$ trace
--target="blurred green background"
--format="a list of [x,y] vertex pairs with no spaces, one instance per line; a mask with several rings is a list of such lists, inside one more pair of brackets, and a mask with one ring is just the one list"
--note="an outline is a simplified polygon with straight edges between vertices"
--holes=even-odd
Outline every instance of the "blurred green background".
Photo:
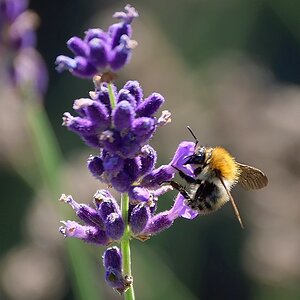
[[[143,0],[130,2],[139,11],[140,17],[133,25],[133,37],[140,44],[134,51],[131,63],[120,73],[117,83],[119,88],[128,79],[139,80],[147,96],[154,90],[164,95],[167,100],[163,108],[172,111],[172,123],[160,130],[151,143],[158,151],[160,163],[167,163],[181,140],[192,140],[185,126],[190,125],[203,145],[224,145],[239,161],[263,169],[269,177],[269,185],[265,190],[247,193],[236,187],[233,194],[247,229],[241,230],[229,204],[214,215],[193,220],[180,219],[168,230],[144,243],[134,240],[132,244],[133,273],[137,299],[195,299],[292,300],[300,299],[300,208],[299,201],[300,158],[300,1],[257,0],[147,1]],[[1,93],[2,112],[0,117],[20,121],[19,128],[1,128],[1,142],[0,177],[2,196],[0,225],[0,299],[78,299],[76,289],[72,288],[70,267],[64,249],[65,243],[57,230],[62,214],[57,200],[61,193],[72,194],[78,202],[90,202],[96,190],[102,187],[86,170],[86,159],[95,150],[87,148],[79,138],[61,126],[61,116],[66,111],[72,111],[72,100],[86,96],[93,87],[91,82],[74,78],[69,73],[57,74],[54,68],[56,55],[69,53],[65,43],[73,35],[83,36],[83,32],[90,27],[107,28],[112,22],[112,12],[121,10],[126,3],[122,1],[77,0],[69,1],[34,1],[29,5],[40,17],[41,23],[38,32],[38,49],[46,61],[50,75],[49,87],[44,104],[65,159],[60,180],[61,190],[51,192],[58,197],[52,199],[42,185],[39,193],[33,192],[28,183],[11,167],[17,163],[29,169],[33,151],[22,130],[26,127],[22,122],[22,104],[12,102]],[[92,299],[123,299],[104,285],[101,257],[104,249],[83,245],[90,258],[88,262],[90,273],[84,274],[82,279],[96,287],[97,297]],[[159,209],[169,209],[176,193],[160,199]],[[79,266],[86,261],[78,261]],[[82,243],[76,240],[69,243]]]

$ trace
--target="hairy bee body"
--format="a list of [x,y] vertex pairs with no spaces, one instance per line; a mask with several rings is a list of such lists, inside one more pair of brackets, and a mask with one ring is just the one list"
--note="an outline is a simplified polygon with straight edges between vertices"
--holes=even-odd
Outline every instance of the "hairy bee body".
[[260,170],[250,166],[238,163],[228,151],[221,147],[209,147],[198,146],[198,141],[188,126],[188,128],[196,140],[195,145],[194,153],[187,157],[185,164],[193,165],[194,177],[189,176],[175,167],[178,170],[179,174],[187,183],[186,187],[172,180],[170,184],[182,194],[185,199],[185,203],[191,208],[203,214],[208,214],[214,212],[224,205],[226,202],[231,201],[236,215],[242,227],[243,225],[237,208],[230,192],[235,184],[240,183],[243,188],[247,190],[252,189],[259,189],[267,185],[268,181],[267,176]]
[[206,160],[203,168],[197,170],[195,175],[199,183],[191,183],[187,189],[191,199],[186,199],[186,204],[193,209],[197,210],[203,214],[207,214],[217,210],[229,201],[229,197],[224,186],[222,184],[218,176],[222,176],[227,189],[230,191],[237,182],[240,174],[240,170],[238,165],[228,151],[221,147],[217,147],[213,148],[205,148],[205,154]]

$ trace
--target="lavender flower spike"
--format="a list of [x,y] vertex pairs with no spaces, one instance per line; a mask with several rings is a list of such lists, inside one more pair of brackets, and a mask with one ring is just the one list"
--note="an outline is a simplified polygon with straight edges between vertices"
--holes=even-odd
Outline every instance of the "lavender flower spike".
[[118,12],[113,15],[120,21],[110,26],[107,31],[97,28],[86,30],[84,38],[73,37],[66,43],[75,57],[59,56],[56,61],[58,71],[68,70],[77,77],[93,78],[94,90],[89,92],[89,97],[76,99],[73,106],[76,115],[66,112],[63,116],[63,125],[76,134],[89,146],[94,148],[94,154],[89,157],[87,165],[93,177],[105,184],[116,192],[121,193],[120,200],[105,189],[98,190],[93,197],[93,206],[78,203],[70,196],[63,195],[61,199],[72,207],[82,224],[72,221],[63,221],[59,231],[66,237],[74,237],[93,244],[107,246],[113,243],[121,243],[121,250],[115,246],[106,249],[103,256],[106,283],[121,294],[129,290],[125,295],[125,299],[134,299],[130,262],[130,240],[134,238],[143,241],[171,227],[177,218],[194,219],[199,213],[188,206],[184,197],[179,192],[171,208],[157,213],[159,198],[174,188],[170,183],[179,170],[194,178],[193,166],[186,164],[187,158],[195,151],[195,143],[184,141],[180,143],[171,161],[167,164],[157,166],[157,152],[149,144],[158,127],[171,122],[171,114],[166,109],[156,116],[166,100],[161,94],[154,92],[145,97],[140,83],[132,79],[119,89],[111,82],[113,73],[126,65],[130,59],[135,42],[131,40],[132,34],[132,21],[139,15],[132,6],[127,5],[123,12]]
[[136,42],[130,39],[132,34],[132,29],[131,24],[134,18],[138,17],[138,14],[134,7],[127,5],[124,12],[118,12],[113,15],[121,21],[114,24],[109,27],[108,31],[104,31],[101,29],[91,29],[87,30],[83,39],[76,37],[71,37],[67,43],[68,48],[72,51],[75,56],[74,58],[62,55],[58,56],[55,62],[57,71],[61,72],[68,69],[74,76],[85,78],[91,78],[97,74],[102,74],[108,71],[116,71],[122,68],[129,62],[132,53],[132,49],[136,46]]
[[[143,92],[140,84],[136,81],[130,81],[126,83],[119,94],[114,87],[114,92],[119,98],[116,106],[112,109],[109,99],[107,84],[100,84],[95,80],[95,91],[89,93],[93,98],[81,98],[74,101],[73,107],[79,116],[72,116],[69,112],[64,113],[63,120],[63,124],[70,130],[76,133],[90,146],[100,149],[100,155],[91,157],[88,162],[88,166],[93,176],[105,183],[109,183],[118,191],[122,193],[132,191],[131,188],[134,182],[153,171],[154,165],[156,161],[156,152],[147,144],[155,132],[158,126],[158,119],[154,114],[164,102],[164,98],[159,93],[154,93],[145,100],[142,98]],[[165,180],[170,180],[175,172],[174,168],[168,166],[158,171],[153,177],[162,177],[159,183],[144,185],[148,188],[158,187],[159,184]]]

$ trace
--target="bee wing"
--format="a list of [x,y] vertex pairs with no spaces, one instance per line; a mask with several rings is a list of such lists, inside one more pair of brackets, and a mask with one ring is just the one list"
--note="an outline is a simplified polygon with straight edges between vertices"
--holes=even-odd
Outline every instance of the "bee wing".
[[246,165],[238,163],[237,163],[239,167],[241,172],[238,181],[245,190],[255,189],[259,189],[265,187],[268,183],[268,179],[266,175],[260,170],[256,168]]

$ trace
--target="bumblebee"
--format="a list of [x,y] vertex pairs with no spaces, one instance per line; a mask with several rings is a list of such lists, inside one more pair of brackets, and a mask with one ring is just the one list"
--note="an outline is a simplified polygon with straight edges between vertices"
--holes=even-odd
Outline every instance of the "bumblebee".
[[268,178],[261,170],[244,164],[238,163],[227,150],[221,147],[206,147],[198,145],[198,140],[194,134],[190,127],[187,128],[195,139],[195,146],[193,154],[187,157],[184,165],[192,165],[194,170],[194,177],[189,176],[174,166],[173,167],[177,170],[179,174],[187,183],[186,187],[174,181],[168,182],[172,187],[180,192],[185,199],[186,205],[204,215],[214,212],[224,205],[229,200],[233,206],[235,214],[242,228],[244,228],[238,209],[230,192],[234,185],[238,183],[247,190],[264,188],[268,183]]

